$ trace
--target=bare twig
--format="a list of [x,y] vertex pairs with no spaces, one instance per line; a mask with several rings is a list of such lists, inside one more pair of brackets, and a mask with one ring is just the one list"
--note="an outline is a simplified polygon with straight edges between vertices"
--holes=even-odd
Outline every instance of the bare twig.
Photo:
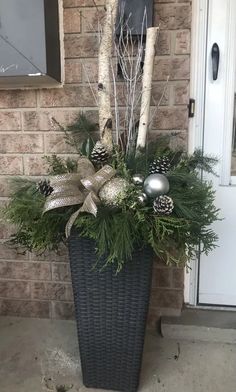
[[94,90],[93,86],[90,79],[88,72],[85,66],[84,65],[83,63],[82,66],[85,73],[86,77],[87,80],[91,91],[96,105],[98,106],[98,98],[95,93]]
[[166,82],[164,86],[163,91],[160,98],[158,102],[157,103],[152,95],[152,98],[155,104],[155,111],[153,113],[149,122],[149,126],[152,123],[153,119],[155,116],[162,102],[166,92],[169,82],[170,75],[169,77],[168,75]]
[[92,0],[95,7],[98,12],[99,10],[99,9],[97,5],[95,0]]

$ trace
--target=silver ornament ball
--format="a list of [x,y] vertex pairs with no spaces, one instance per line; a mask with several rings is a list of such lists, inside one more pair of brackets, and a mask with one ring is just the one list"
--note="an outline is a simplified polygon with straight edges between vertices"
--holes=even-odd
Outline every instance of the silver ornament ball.
[[137,198],[139,206],[140,205],[145,205],[148,199],[147,195],[145,193],[141,192],[138,196]]
[[160,195],[167,194],[170,188],[168,179],[164,175],[160,174],[152,174],[147,177],[144,183],[144,190],[147,196],[154,198]]
[[144,178],[145,179],[143,175],[141,174],[135,174],[134,176],[133,174],[132,181],[133,183],[138,186],[142,186],[144,182]]
[[118,207],[121,201],[125,198],[127,189],[128,189],[129,184],[126,180],[122,178],[116,177],[104,184],[99,193],[99,197],[102,203],[110,207]]

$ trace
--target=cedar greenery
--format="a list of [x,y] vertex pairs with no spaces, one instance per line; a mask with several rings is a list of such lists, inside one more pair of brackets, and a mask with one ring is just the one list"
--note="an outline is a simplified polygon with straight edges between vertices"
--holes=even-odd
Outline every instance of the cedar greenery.
[[[112,210],[103,205],[99,206],[97,218],[89,214],[80,214],[75,223],[75,227],[82,236],[95,240],[98,254],[98,264],[101,257],[106,255],[106,264],[115,263],[117,267],[117,272],[121,270],[125,263],[131,259],[133,250],[145,246],[151,246],[158,257],[162,258],[167,264],[173,263],[177,265],[185,264],[200,251],[208,254],[216,245],[217,237],[210,226],[218,217],[219,212],[214,205],[214,192],[210,184],[199,177],[199,171],[204,170],[211,173],[217,160],[213,157],[204,157],[200,150],[191,155],[181,151],[173,151],[168,146],[168,141],[161,138],[142,154],[125,157],[118,147],[114,149],[109,163],[117,170],[117,174],[128,180],[130,184],[125,199],[121,201],[120,208]],[[11,200],[4,212],[5,216],[9,221],[17,226],[16,234],[11,237],[11,244],[22,246],[31,251],[43,252],[45,250],[57,249],[61,242],[66,242],[65,233],[65,226],[72,213],[76,211],[78,207],[59,208],[43,214],[43,207],[46,198],[37,191],[37,182],[23,179],[16,179]],[[170,159],[171,168],[167,175],[170,185],[170,190],[168,194],[174,201],[174,212],[169,216],[161,216],[155,215],[151,201],[144,205],[140,205],[137,201],[138,190],[131,182],[132,175],[138,172],[147,177],[150,163],[155,159],[164,155]],[[77,159],[63,159],[54,155],[46,158],[50,168],[49,171],[50,175],[69,173],[77,170]],[[88,137],[83,142],[90,140],[90,134],[95,128],[87,121]],[[82,151],[78,146],[78,140],[76,139],[79,154],[83,155]],[[67,141],[69,136],[67,129],[66,135]],[[76,135],[80,135],[80,129]]]

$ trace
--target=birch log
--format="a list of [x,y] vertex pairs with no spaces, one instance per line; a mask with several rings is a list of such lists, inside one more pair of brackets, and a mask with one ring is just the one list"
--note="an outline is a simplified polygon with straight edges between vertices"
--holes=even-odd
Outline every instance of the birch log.
[[106,15],[104,19],[104,22],[99,51],[98,60],[98,96],[99,116],[99,120],[100,138],[102,143],[110,150],[112,149],[112,121],[111,98],[110,64],[112,54],[113,40],[118,7],[118,0],[106,0]]
[[141,103],[140,120],[137,141],[137,151],[145,148],[146,144],[147,135],[149,124],[151,98],[153,71],[155,52],[155,45],[159,28],[157,27],[152,27],[147,29],[146,46],[145,58],[144,62],[143,77],[142,96]]

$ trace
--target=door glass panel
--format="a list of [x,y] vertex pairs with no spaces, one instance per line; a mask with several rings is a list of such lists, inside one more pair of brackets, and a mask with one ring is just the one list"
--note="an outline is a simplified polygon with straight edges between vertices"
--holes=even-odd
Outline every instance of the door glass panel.
[[231,176],[236,176],[236,95],[235,93],[234,104],[234,114],[233,129],[232,146],[232,153],[231,170]]

